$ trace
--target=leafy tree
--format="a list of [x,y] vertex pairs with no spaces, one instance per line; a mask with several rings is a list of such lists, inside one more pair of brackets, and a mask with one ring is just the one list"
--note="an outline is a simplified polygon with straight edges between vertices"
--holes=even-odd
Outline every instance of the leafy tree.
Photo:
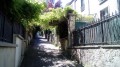
[[1,0],[0,3],[0,10],[1,10],[12,20],[10,21],[19,22],[22,24],[26,27],[26,29],[30,30],[34,28],[34,26],[41,26],[45,28],[53,28],[48,24],[55,24],[56,27],[61,21],[62,23],[62,21],[67,19],[68,15],[67,13],[70,11],[74,11],[72,9],[68,7],[64,8],[58,8],[54,9],[54,8],[46,12],[45,9],[46,11],[46,3],[44,1],[38,2],[38,0],[35,1],[31,0]]
[[44,10],[46,7],[46,6],[45,2],[37,3],[39,2],[30,2],[30,0],[4,0],[6,1],[2,0],[0,2],[0,10],[5,13],[7,17],[8,16],[12,22],[18,22],[22,24],[29,30],[29,28],[33,28],[35,23],[35,22],[39,20],[39,15],[41,15],[41,14]]

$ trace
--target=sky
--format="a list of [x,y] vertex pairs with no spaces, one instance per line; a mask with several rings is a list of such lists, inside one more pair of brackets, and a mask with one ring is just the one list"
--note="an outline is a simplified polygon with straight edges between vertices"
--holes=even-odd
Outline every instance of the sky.
[[[67,3],[68,3],[72,0],[61,0],[63,8]],[[41,0],[30,0],[32,1],[36,1],[41,2]],[[55,4],[57,1],[59,0],[55,0]]]
[[[61,0],[62,2],[62,7],[63,7],[72,0]],[[55,0],[56,3],[58,0]]]

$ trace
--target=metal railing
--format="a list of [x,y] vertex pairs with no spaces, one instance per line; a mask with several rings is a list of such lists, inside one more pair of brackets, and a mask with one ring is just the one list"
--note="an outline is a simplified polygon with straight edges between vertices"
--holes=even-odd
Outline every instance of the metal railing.
[[120,14],[116,14],[114,15],[105,17],[104,19],[98,20],[91,23],[91,24],[79,29],[72,32],[73,33],[73,37],[72,39],[73,43],[71,44],[76,45],[108,45],[113,44],[111,45],[116,44],[120,44]]

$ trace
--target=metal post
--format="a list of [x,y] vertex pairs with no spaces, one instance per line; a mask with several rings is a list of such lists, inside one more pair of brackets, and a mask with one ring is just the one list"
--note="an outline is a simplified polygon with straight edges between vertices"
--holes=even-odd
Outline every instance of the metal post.
[[101,23],[101,30],[102,38],[102,42],[104,42],[104,38],[103,27],[103,23]]

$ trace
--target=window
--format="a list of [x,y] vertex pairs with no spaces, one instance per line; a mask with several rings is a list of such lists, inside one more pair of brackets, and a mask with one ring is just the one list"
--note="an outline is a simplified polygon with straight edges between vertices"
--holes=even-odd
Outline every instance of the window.
[[85,4],[84,0],[81,0],[81,11],[82,13],[85,9]]
[[108,0],[99,0],[100,5],[107,1]]
[[108,7],[104,8],[104,9],[100,11],[100,18],[103,19],[108,16]]

